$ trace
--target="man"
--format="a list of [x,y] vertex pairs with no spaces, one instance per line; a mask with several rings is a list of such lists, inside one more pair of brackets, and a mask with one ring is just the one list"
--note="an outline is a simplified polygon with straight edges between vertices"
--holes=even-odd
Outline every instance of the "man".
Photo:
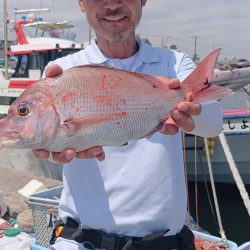
[[[160,131],[150,137],[130,142],[124,147],[107,147],[103,148],[99,146],[77,153],[71,148],[60,153],[52,153],[53,159],[58,162],[65,163],[63,171],[64,188],[61,196],[59,214],[65,224],[63,232],[53,245],[53,249],[67,250],[86,249],[146,249],[157,250],[182,248],[193,249],[194,245],[192,234],[184,226],[186,211],[186,198],[180,129],[202,136],[215,136],[222,130],[222,115],[217,102],[203,104],[184,102],[178,105]],[[174,88],[179,87],[179,80],[183,80],[194,68],[194,64],[189,57],[182,53],[165,49],[155,48],[143,43],[140,39],[135,36],[135,30],[141,18],[142,7],[146,4],[146,0],[78,0],[81,11],[85,13],[89,23],[95,31],[96,38],[89,47],[72,55],[58,59],[47,67],[46,75],[52,77],[57,75],[67,68],[85,64],[101,64],[127,70],[142,72],[157,76],[161,75],[169,78],[169,87]],[[35,156],[47,159],[50,153],[42,150],[34,150]]]

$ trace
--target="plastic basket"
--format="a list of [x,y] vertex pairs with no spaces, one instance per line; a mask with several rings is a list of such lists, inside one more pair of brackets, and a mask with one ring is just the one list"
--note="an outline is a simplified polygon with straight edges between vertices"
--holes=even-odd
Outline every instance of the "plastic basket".
[[[192,230],[195,236],[195,237],[199,237],[205,240],[207,240],[214,243],[216,242],[220,242],[221,240],[221,238],[211,235],[200,232],[193,230]],[[239,247],[238,246],[235,242],[229,240],[227,241],[228,247],[228,249],[231,250],[235,250]],[[219,250],[219,247],[218,248]]]
[[50,247],[50,241],[55,223],[59,220],[58,211],[59,199],[61,195],[62,190],[62,186],[54,188],[42,192],[36,193],[28,197],[27,201],[31,207],[33,216],[34,224],[34,228],[36,240],[36,245],[46,248]]
[[32,250],[49,250],[49,248],[46,248],[39,245],[35,242],[32,242],[30,248]]

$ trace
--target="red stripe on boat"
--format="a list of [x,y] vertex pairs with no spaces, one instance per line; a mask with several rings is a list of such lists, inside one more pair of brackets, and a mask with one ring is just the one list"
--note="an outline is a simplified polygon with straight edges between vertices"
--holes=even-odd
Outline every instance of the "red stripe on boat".
[[223,111],[224,115],[229,115],[244,114],[250,114],[250,110],[246,109],[228,109],[230,110],[225,110]]
[[25,89],[31,85],[35,82],[37,81],[35,80],[24,80],[26,81],[22,80],[10,80],[9,84],[9,88],[16,88]]

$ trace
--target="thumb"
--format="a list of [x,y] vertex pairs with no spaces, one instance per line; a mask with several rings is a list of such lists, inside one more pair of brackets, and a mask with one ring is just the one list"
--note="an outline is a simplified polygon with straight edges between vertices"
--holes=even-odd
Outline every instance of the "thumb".
[[163,76],[156,76],[156,78],[163,82],[171,89],[176,89],[180,87],[180,82],[179,80],[175,78],[171,79],[167,77]]
[[59,75],[63,72],[63,70],[59,65],[55,64],[48,66],[45,71],[45,72],[46,77],[55,77]]

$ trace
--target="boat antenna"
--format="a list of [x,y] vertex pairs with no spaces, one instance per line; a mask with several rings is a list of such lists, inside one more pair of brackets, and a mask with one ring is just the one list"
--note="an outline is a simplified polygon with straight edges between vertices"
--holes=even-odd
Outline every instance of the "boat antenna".
[[[38,9],[16,9],[14,10],[15,18],[15,24],[16,22],[16,15],[21,14],[39,14],[44,12],[48,12],[51,10],[48,8],[40,8]],[[35,35],[36,37],[37,33],[38,26],[36,30],[36,35]]]
[[14,12],[16,14],[35,14],[43,12],[48,12],[51,10],[48,8],[41,8],[39,9],[21,9],[23,10],[15,9]]
[[16,7],[14,11],[13,11],[15,15],[15,24],[16,22],[16,15],[25,14],[35,14],[43,12],[48,12],[51,10],[48,8],[32,9],[18,9]]

